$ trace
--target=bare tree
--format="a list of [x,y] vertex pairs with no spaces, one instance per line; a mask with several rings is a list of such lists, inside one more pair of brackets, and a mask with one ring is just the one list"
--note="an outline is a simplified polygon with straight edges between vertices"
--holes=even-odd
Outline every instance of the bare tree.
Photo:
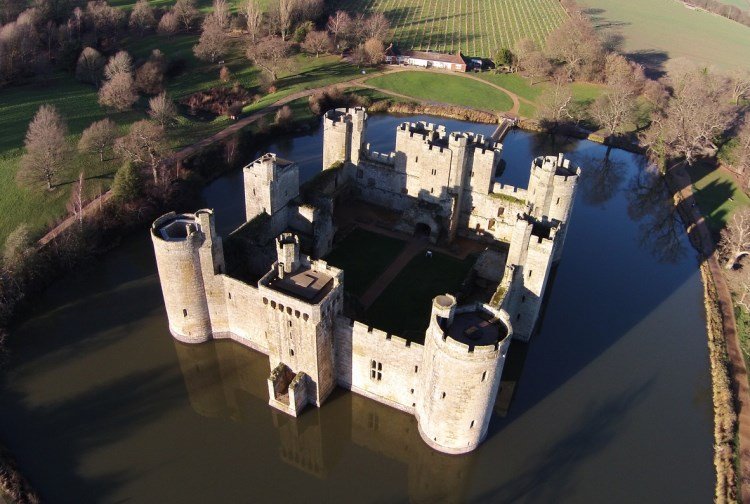
[[735,68],[730,75],[731,89],[732,100],[738,106],[741,100],[747,98],[750,94],[750,73],[745,69]]
[[277,0],[276,11],[278,17],[279,27],[282,39],[286,40],[288,34],[294,21],[295,11],[297,7],[298,0]]
[[117,8],[110,6],[106,1],[100,0],[94,0],[87,3],[85,13],[85,17],[94,29],[96,37],[113,37],[117,35],[117,31],[124,22],[125,18],[125,12]]
[[128,134],[123,137],[117,139],[115,143],[115,151],[129,161],[139,166],[150,167],[153,175],[154,184],[158,184],[159,174],[159,164],[168,151],[164,130],[162,127],[147,120],[141,120],[133,124]]
[[552,71],[552,66],[548,58],[540,51],[536,51],[527,54],[524,60],[523,68],[529,79],[530,85],[534,86],[536,78],[541,81],[547,78]]
[[230,22],[230,11],[229,6],[226,0],[213,0],[213,10],[212,14],[216,19],[223,30],[229,28]]
[[202,27],[202,32],[198,44],[193,47],[193,51],[197,58],[209,61],[213,63],[221,56],[227,52],[229,44],[229,37],[222,27],[220,20],[213,14],[205,18]]
[[346,32],[348,32],[352,23],[352,19],[346,11],[339,10],[329,17],[326,27],[333,37],[335,46],[339,47],[340,40]]
[[79,174],[78,180],[74,183],[67,206],[67,210],[77,218],[80,227],[82,228],[83,224],[84,193],[84,174],[81,170]]
[[594,80],[603,68],[605,54],[601,43],[594,29],[584,16],[572,16],[561,25],[550,33],[546,42],[546,48],[549,55],[563,63],[566,68],[567,76],[569,80],[580,77]]
[[747,312],[750,312],[750,265],[742,264],[741,267],[733,269],[727,272],[727,278],[733,294],[733,302]]
[[144,93],[153,95],[161,92],[164,88],[164,75],[167,65],[166,59],[163,53],[159,49],[154,49],[151,54],[148,60],[139,67],[136,71],[135,83],[138,90]]
[[389,37],[390,24],[389,22],[383,13],[374,13],[366,19],[363,26],[364,36],[368,39],[376,39],[382,41],[386,41]]
[[284,105],[283,107],[278,110],[275,116],[275,120],[274,124],[279,127],[285,129],[289,127],[293,119],[293,111],[288,105]]
[[66,164],[69,158],[70,148],[66,138],[67,132],[67,126],[56,108],[51,105],[42,105],[39,109],[30,123],[25,138],[26,151],[21,159],[21,168],[17,175],[23,182],[30,183],[45,182],[48,189],[52,189],[55,177]]
[[104,57],[95,49],[91,47],[85,47],[81,53],[78,59],[76,67],[76,77],[79,81],[91,83],[96,85],[100,81],[105,63]]
[[743,185],[746,189],[750,186],[750,117],[746,117],[739,129],[736,139],[736,145],[734,148],[733,164],[738,173],[740,174]]
[[200,16],[199,12],[195,6],[195,0],[177,0],[172,8],[172,12],[176,15],[178,22],[182,25],[185,30],[190,30],[192,26]]
[[572,119],[571,109],[571,105],[573,98],[570,86],[566,84],[564,76],[556,76],[552,84],[539,96],[539,104],[537,110],[537,118],[544,127],[549,130],[554,130],[563,122]]
[[163,92],[149,100],[149,116],[163,127],[167,128],[175,125],[178,112],[174,102],[167,96],[165,92]]
[[324,31],[311,31],[306,36],[305,40],[301,45],[303,50],[309,53],[314,53],[317,58],[320,53],[325,53],[333,50],[333,43],[329,34]]
[[111,119],[105,118],[92,124],[84,130],[78,144],[78,150],[81,152],[87,152],[99,154],[100,161],[103,161],[105,152],[113,147],[118,131],[117,125]]
[[651,153],[662,158],[684,158],[691,166],[699,156],[716,151],[715,138],[725,132],[728,126],[735,121],[736,111],[730,103],[725,80],[718,78],[716,75],[702,69],[675,69],[671,76],[673,92],[671,98],[664,109],[652,114],[652,124],[642,137],[643,143],[648,146]]
[[157,30],[159,34],[166,35],[170,37],[176,33],[179,28],[179,19],[176,13],[172,11],[169,11],[164,14],[159,21]]
[[125,51],[119,51],[109,59],[104,69],[105,78],[110,80],[120,73],[126,73],[132,76],[133,66],[133,62],[131,56]]
[[385,60],[385,48],[382,40],[375,38],[370,38],[364,43],[363,47],[367,63],[371,65],[377,65],[381,63]]
[[726,228],[722,230],[718,247],[720,255],[725,262],[725,268],[730,269],[734,268],[744,256],[750,254],[750,208],[742,208],[734,211],[727,223]]
[[248,48],[246,53],[249,60],[266,72],[273,81],[277,80],[279,72],[290,67],[289,56],[291,51],[290,44],[280,37],[271,36],[260,40],[255,44],[251,44]]
[[157,24],[153,9],[147,0],[138,0],[132,10],[129,21],[129,27],[134,30],[136,30],[142,35],[148,30],[155,28]]
[[634,120],[637,107],[637,97],[642,91],[645,79],[641,68],[633,65],[622,56],[614,53],[607,56],[605,68],[607,91],[597,98],[590,110],[590,114],[601,127],[605,128],[610,136],[620,132],[623,126]]
[[135,84],[132,75],[128,73],[119,73],[109,80],[100,88],[98,101],[101,105],[113,108],[118,111],[122,111],[129,110],[138,99],[138,95],[135,90]]
[[258,4],[257,0],[247,0],[243,7],[243,12],[245,16],[247,30],[252,42],[255,43],[260,34],[263,19],[262,12]]

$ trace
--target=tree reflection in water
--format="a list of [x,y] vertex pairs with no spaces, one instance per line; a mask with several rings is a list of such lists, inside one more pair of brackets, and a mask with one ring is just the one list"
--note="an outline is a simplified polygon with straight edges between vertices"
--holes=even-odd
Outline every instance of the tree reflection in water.
[[601,205],[609,201],[619,189],[625,178],[627,165],[625,161],[611,158],[609,154],[611,149],[608,149],[603,159],[593,155],[583,156],[576,160],[583,169],[580,177],[579,186],[583,200],[590,205]]
[[629,216],[639,223],[638,230],[638,241],[641,247],[650,252],[657,261],[664,263],[675,263],[685,255],[686,251],[685,243],[681,239],[683,231],[681,222],[666,183],[655,168],[642,160],[636,175],[632,177],[628,185],[627,196],[628,203],[627,210]]

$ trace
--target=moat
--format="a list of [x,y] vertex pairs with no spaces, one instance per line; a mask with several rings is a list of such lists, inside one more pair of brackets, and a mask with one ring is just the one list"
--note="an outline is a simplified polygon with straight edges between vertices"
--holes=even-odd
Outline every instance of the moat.
[[[615,149],[603,165],[606,148],[587,142],[557,141],[516,131],[504,139],[505,182],[525,187],[531,157],[562,152],[589,171],[579,189],[563,257],[551,283],[540,329],[527,348],[513,344],[517,356],[508,379],[520,376],[506,416],[500,403],[485,443],[470,455],[454,457],[435,452],[422,443],[412,417],[353,394],[338,390],[321,409],[307,410],[297,421],[267,408],[268,358],[228,341],[190,347],[173,341],[168,332],[152,251],[145,230],[96,264],[50,289],[29,321],[16,330],[11,361],[0,388],[0,433],[31,481],[48,501],[269,501],[282,495],[294,501],[427,502],[441,501],[616,502],[707,502],[713,493],[710,385],[700,279],[695,256],[654,179],[640,175],[639,157]],[[206,188],[202,206],[216,208],[218,232],[226,233],[244,220],[241,172],[233,172]],[[291,138],[265,149],[299,162],[303,181],[320,169],[322,130],[310,135]],[[373,116],[368,127],[368,139],[380,152],[392,148],[392,131],[399,122],[422,118]],[[431,118],[452,128],[490,134],[492,127]]]

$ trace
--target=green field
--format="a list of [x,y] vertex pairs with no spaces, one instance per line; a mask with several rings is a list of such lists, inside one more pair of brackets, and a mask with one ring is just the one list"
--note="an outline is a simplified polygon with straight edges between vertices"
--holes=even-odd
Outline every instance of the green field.
[[344,238],[325,259],[329,264],[344,270],[344,284],[346,291],[358,296],[362,295],[372,283],[392,262],[398,255],[404,247],[404,241],[357,228]]
[[394,30],[394,42],[400,47],[454,53],[459,50],[468,55],[482,57],[491,57],[497,49],[503,47],[512,48],[517,40],[528,37],[542,42],[550,32],[565,20],[566,14],[557,0],[335,0],[331,3],[335,8],[344,9],[354,13],[365,12],[382,12],[388,17]]
[[424,100],[465,106],[483,110],[508,111],[512,109],[513,105],[512,99],[506,93],[477,81],[456,75],[440,74],[416,71],[405,71],[372,78],[366,81],[367,84],[386,90]]
[[736,66],[750,67],[750,28],[730,20],[706,12],[688,9],[680,2],[672,0],[580,0],[581,4],[591,8],[592,19],[602,32],[623,35],[623,51],[630,53],[642,52],[657,65],[665,58],[685,57],[700,63],[730,69]]
[[430,259],[421,254],[412,259],[380,296],[376,300],[365,313],[365,320],[368,324],[390,333],[401,336],[413,341],[421,342],[424,338],[424,331],[428,326],[432,300],[436,295],[456,292],[475,262],[475,256],[461,260],[435,252]]

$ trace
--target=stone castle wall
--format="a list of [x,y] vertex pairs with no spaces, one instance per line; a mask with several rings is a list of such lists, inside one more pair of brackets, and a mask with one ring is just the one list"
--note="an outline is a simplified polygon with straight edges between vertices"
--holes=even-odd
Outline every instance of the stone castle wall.
[[[271,375],[267,381],[271,396],[269,403],[293,415],[308,401],[320,406],[336,384],[382,403],[415,415],[422,438],[434,449],[452,454],[474,450],[486,435],[510,338],[528,339],[535,328],[552,265],[559,257],[568,223],[578,175],[564,158],[538,158],[533,161],[528,191],[494,182],[503,147],[472,133],[447,133],[435,125],[404,123],[397,128],[395,153],[377,154],[365,147],[366,115],[363,109],[334,110],[325,115],[324,170],[342,163],[320,180],[327,185],[322,200],[309,205],[299,201],[299,173],[295,164],[266,154],[244,169],[247,219],[257,219],[245,231],[264,238],[265,243],[250,243],[246,252],[268,248],[269,238],[291,229],[299,234],[279,238],[275,258],[252,254],[258,268],[268,271],[255,286],[227,276],[221,239],[215,232],[212,212],[204,210],[191,214],[163,216],[154,223],[152,234],[171,332],[178,340],[195,343],[214,338],[230,338],[269,356]],[[492,241],[511,242],[507,252],[488,253],[477,274],[486,282],[501,282],[495,307],[475,304],[457,309],[453,296],[436,297],[424,346],[343,317],[343,272],[298,253],[301,242],[318,258],[330,250],[335,229],[331,213],[342,197],[357,197],[402,213],[396,229],[412,233],[418,224],[428,224],[432,241],[441,237],[450,242],[456,234]],[[480,310],[507,329],[507,336],[486,346],[458,342],[446,333],[455,315]],[[272,287],[274,281],[301,268],[333,279],[315,302]]]

